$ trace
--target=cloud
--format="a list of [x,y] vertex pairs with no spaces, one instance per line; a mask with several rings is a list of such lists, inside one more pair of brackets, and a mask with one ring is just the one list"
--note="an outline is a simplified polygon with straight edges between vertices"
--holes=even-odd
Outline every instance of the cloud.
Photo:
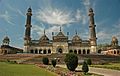
[[24,17],[25,17],[24,13],[20,10],[18,8],[17,10],[18,14],[19,14]]
[[118,21],[113,25],[116,29],[120,29],[120,19],[118,19]]
[[59,32],[60,27],[56,26],[52,26],[46,29],[45,28],[43,24],[42,25],[42,22],[40,26],[36,25],[33,25],[32,32],[34,32],[38,34],[36,35],[42,36],[44,33],[44,29],[46,34],[51,40],[52,36],[52,32]]
[[78,22],[82,22],[83,26],[84,25],[88,23],[88,14],[87,16],[88,12],[89,9],[91,4],[90,0],[83,0],[83,2],[82,3],[85,9],[86,10],[82,9],[78,9],[77,8],[75,17],[77,21]]
[[12,17],[9,15],[8,11],[5,11],[5,13],[0,15],[0,18],[4,19],[6,22],[12,25],[13,25],[15,24],[11,21]]
[[7,7],[12,11],[24,17],[25,17],[25,15],[20,9],[10,6],[12,5],[7,4]]
[[91,4],[90,1],[91,0],[84,0],[83,3],[87,10],[89,8]]
[[40,26],[33,24],[32,31],[33,32],[35,32],[39,35],[43,34],[43,32],[45,28],[45,27],[42,26],[42,23],[41,26]]
[[88,17],[87,13],[83,13],[83,10],[77,9],[75,16],[77,22],[82,22],[83,26],[84,25],[88,23]]
[[46,8],[40,9],[36,12],[36,18],[41,21],[52,25],[64,25],[69,24],[75,22],[74,19],[73,17],[72,19],[72,13],[70,11],[57,9],[58,8],[47,7]]
[[112,35],[108,33],[102,30],[103,31],[99,31],[97,34],[97,38],[102,39],[109,39],[111,36]]

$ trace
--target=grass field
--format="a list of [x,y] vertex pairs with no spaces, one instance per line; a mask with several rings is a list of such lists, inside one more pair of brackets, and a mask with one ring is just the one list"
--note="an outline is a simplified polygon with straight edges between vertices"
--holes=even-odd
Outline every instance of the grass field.
[[42,68],[40,68],[34,65],[30,65],[26,64],[28,65],[22,64],[13,64],[2,62],[0,62],[0,76],[55,76],[57,75],[53,73],[46,70]]
[[108,63],[110,64],[98,65],[91,65],[91,67],[104,68],[116,70],[120,70],[120,63]]

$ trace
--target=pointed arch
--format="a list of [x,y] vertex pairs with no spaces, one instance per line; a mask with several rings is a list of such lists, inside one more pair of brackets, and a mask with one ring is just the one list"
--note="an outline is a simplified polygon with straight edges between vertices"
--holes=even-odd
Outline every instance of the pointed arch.
[[87,50],[83,49],[83,54],[86,54],[86,51]]
[[39,49],[39,54],[42,54],[42,49]]
[[90,54],[90,49],[87,49],[87,54]]
[[79,48],[78,53],[79,54],[81,54],[81,50]]
[[73,53],[73,50],[69,50],[69,53]]
[[77,50],[74,50],[74,53],[77,54]]
[[33,48],[32,50],[31,48],[30,53],[34,53]]
[[47,49],[43,50],[43,54],[46,54],[47,53],[46,50]]
[[48,49],[48,54],[50,54],[51,53],[51,49]]
[[35,48],[35,54],[39,53],[38,52],[37,48],[36,50]]

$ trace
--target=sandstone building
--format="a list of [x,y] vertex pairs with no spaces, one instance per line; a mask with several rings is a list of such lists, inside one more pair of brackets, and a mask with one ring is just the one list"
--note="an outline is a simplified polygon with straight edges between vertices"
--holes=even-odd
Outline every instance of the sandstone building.
[[23,50],[9,45],[10,41],[9,37],[7,35],[3,40],[3,42],[0,48],[0,54],[11,54],[22,53],[23,51]]
[[68,36],[64,34],[60,26],[60,30],[58,34],[57,35],[53,35],[52,39],[50,40],[45,33],[45,32],[44,30],[44,35],[39,38],[39,40],[32,40],[31,35],[32,24],[31,23],[32,10],[30,7],[27,11],[27,15],[26,13],[27,16],[25,28],[24,46],[24,52],[29,53],[40,54],[44,54],[59,53],[66,53],[73,52],[77,54],[89,54],[96,53],[97,51],[97,41],[95,28],[96,26],[94,20],[94,15],[93,10],[91,7],[89,10],[89,15],[88,13],[89,18],[89,22],[90,38],[87,40],[81,39],[78,35],[76,31],[76,33],[71,40],[68,40]]

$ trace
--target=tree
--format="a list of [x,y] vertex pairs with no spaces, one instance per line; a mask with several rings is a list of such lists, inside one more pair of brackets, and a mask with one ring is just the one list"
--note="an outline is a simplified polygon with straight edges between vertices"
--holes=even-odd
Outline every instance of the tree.
[[92,63],[91,59],[89,57],[86,61],[88,65],[91,65]]
[[54,68],[56,65],[56,60],[54,58],[51,62]]
[[43,57],[42,62],[44,63],[42,64],[48,65],[49,63],[49,59],[47,57]]
[[82,70],[84,73],[85,75],[89,70],[89,68],[86,62],[84,61],[82,66]]
[[64,60],[66,64],[68,69],[71,71],[75,71],[76,67],[77,69],[78,63],[78,59],[77,55],[76,55],[73,53],[68,53],[70,54],[66,54],[66,56]]

